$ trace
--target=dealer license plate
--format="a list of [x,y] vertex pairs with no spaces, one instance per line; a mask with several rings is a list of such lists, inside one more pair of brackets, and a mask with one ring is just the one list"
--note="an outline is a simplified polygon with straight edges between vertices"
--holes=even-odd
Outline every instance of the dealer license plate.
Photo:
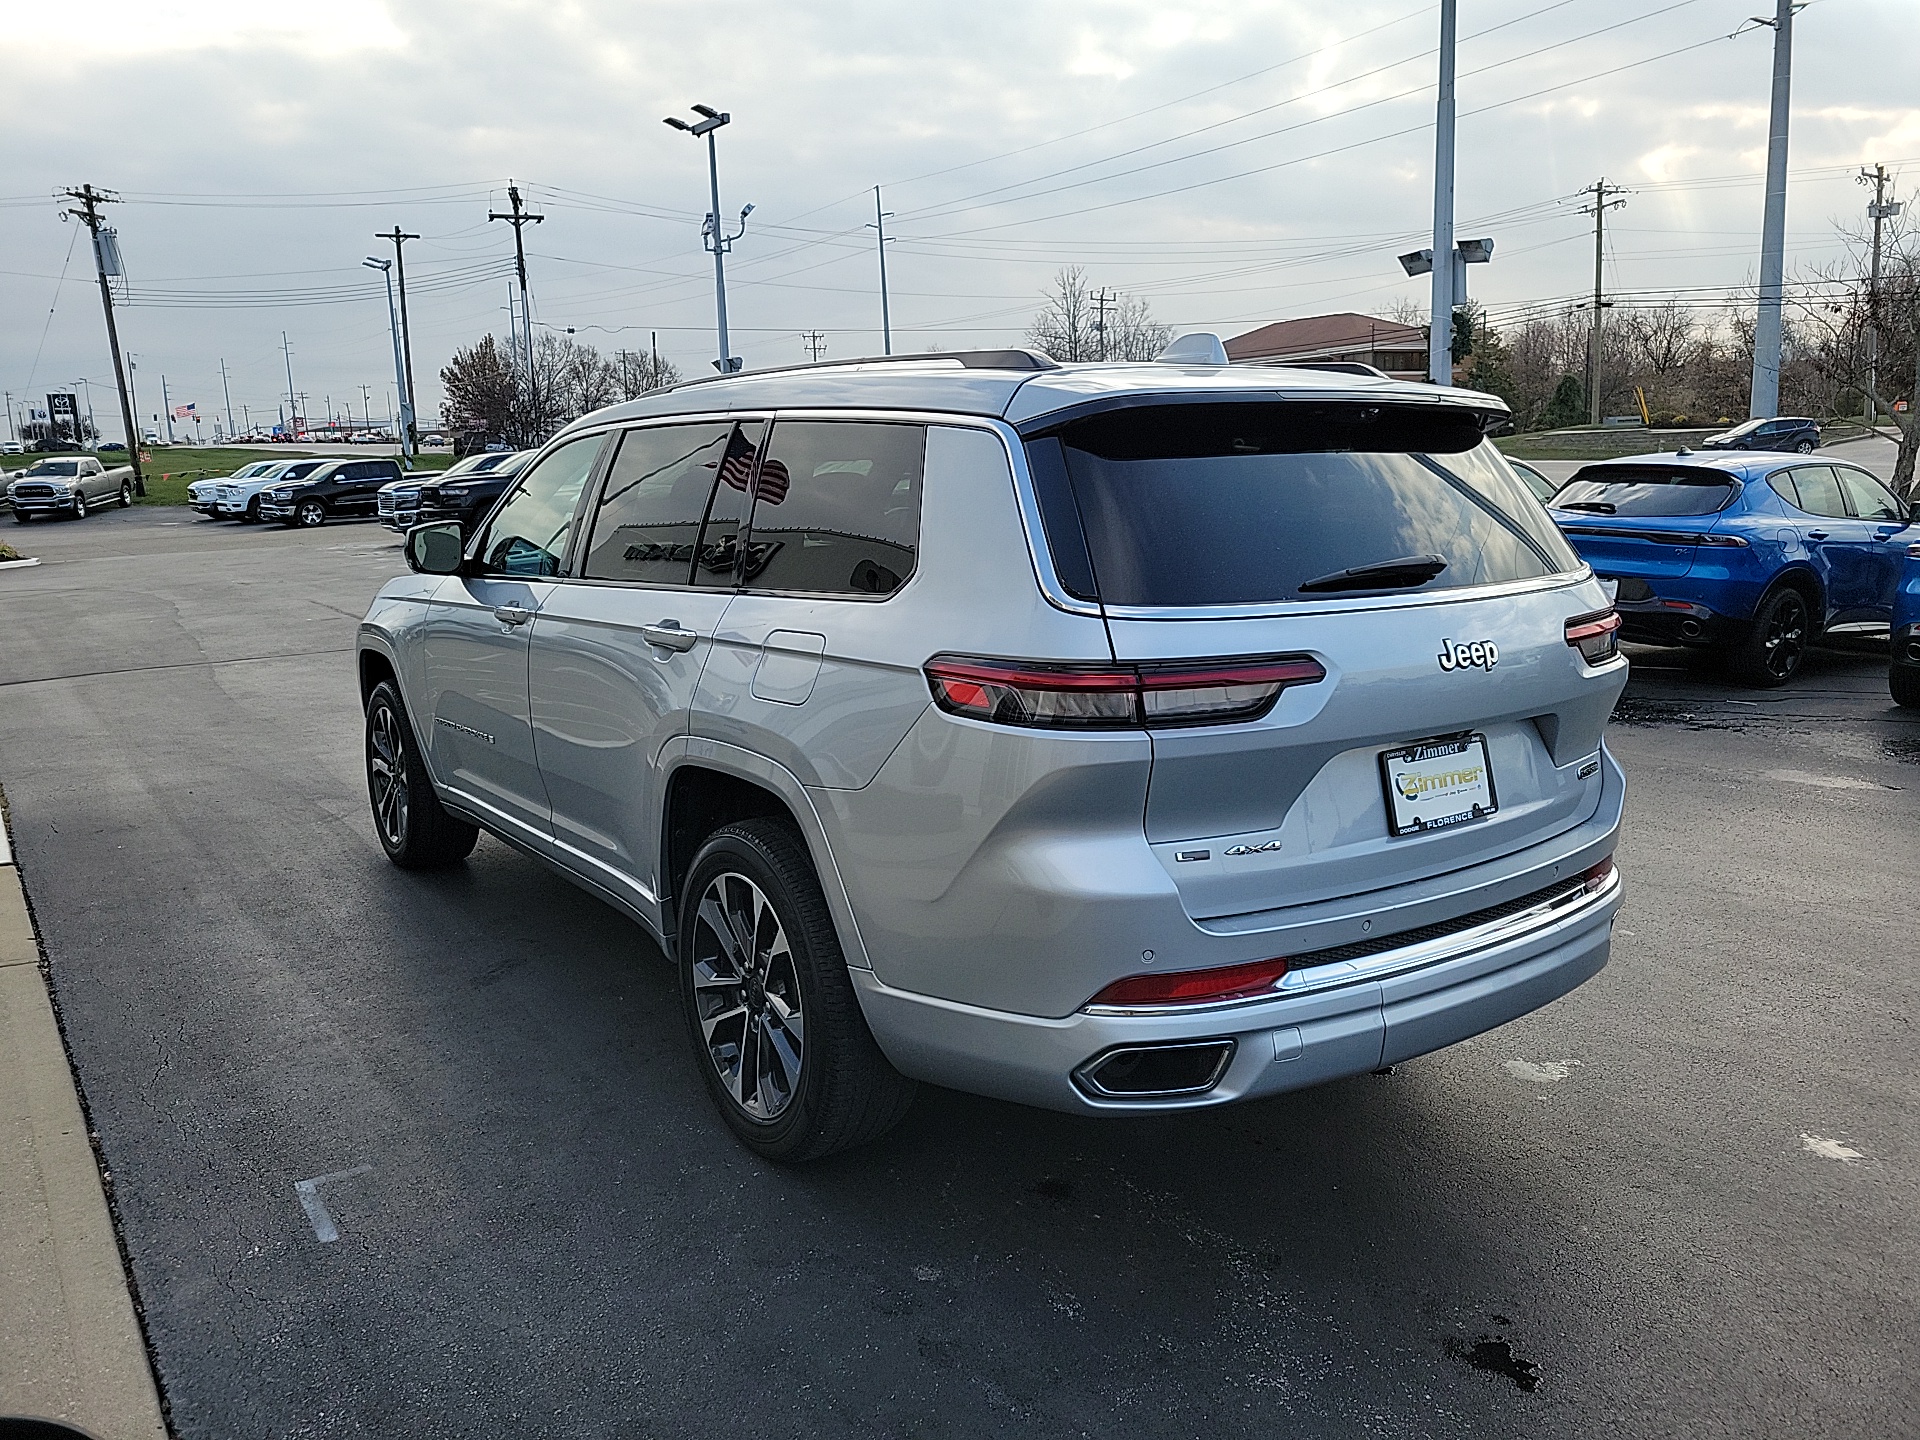
[[1432,739],[1380,753],[1380,763],[1391,833],[1396,836],[1427,832],[1485,818],[1497,812],[1497,799],[1484,735],[1475,734]]

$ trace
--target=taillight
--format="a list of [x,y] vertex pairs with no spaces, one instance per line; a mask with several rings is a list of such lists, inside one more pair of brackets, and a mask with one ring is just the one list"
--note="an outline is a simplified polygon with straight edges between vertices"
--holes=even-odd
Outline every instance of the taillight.
[[1045,728],[1128,728],[1217,724],[1257,720],[1266,714],[1288,686],[1317,683],[1327,677],[1323,665],[1308,656],[1291,656],[1132,665],[1097,665],[1014,661],[938,655],[925,666],[935,704],[949,713],[1001,724]]
[[1566,644],[1578,648],[1587,664],[1598,665],[1614,657],[1618,651],[1618,632],[1622,622],[1617,612],[1611,608],[1567,619],[1565,623]]
[[1614,871],[1614,858],[1610,855],[1584,871],[1581,877],[1585,892],[1592,893],[1602,888]]
[[1278,958],[1204,970],[1133,976],[1108,985],[1087,1003],[1092,1006],[1127,1006],[1197,1004],[1255,997],[1272,991],[1288,970],[1288,959]]

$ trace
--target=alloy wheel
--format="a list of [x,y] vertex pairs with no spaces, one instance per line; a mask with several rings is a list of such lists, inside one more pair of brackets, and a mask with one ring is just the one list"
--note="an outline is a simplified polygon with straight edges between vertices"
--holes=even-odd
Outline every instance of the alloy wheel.
[[316,527],[322,525],[326,517],[325,508],[317,501],[307,501],[298,506],[297,515],[298,522],[304,527]]
[[383,841],[389,850],[399,850],[407,839],[408,795],[406,761],[400,728],[400,719],[388,705],[378,703],[371,714],[368,731],[367,760],[374,813]]
[[1779,679],[1789,678],[1797,671],[1805,650],[1809,617],[1809,613],[1805,602],[1795,590],[1785,592],[1770,610],[1764,634],[1765,663],[1768,673]]
[[784,925],[769,898],[752,879],[735,871],[717,876],[702,894],[694,915],[693,980],[696,1007],[704,1047],[730,1099],[751,1119],[769,1122],[785,1112],[797,1093],[804,1057],[805,1022],[799,976]]
[[84,519],[88,513],[88,506],[84,495],[76,492],[73,503],[73,518],[78,519]]

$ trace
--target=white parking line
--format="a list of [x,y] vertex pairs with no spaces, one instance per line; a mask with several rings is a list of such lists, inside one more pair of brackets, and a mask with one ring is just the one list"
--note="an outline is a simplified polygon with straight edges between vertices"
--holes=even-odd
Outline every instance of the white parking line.
[[317,1193],[321,1185],[367,1173],[374,1168],[369,1164],[363,1164],[352,1168],[296,1182],[294,1188],[319,1243],[331,1243],[339,1239],[337,1225]]

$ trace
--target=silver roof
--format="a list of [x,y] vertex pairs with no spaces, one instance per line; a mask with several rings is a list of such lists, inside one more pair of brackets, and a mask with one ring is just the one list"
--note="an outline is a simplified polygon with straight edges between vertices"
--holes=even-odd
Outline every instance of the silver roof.
[[572,423],[568,430],[621,421],[682,415],[803,409],[902,410],[998,418],[1019,425],[1093,401],[1132,395],[1241,398],[1258,393],[1281,399],[1391,399],[1403,402],[1452,404],[1504,413],[1508,407],[1497,396],[1392,379],[1305,369],[1171,364],[1160,362],[1080,364],[1043,368],[986,368],[943,357],[896,357],[892,359],[808,365],[687,382],[597,411]]

